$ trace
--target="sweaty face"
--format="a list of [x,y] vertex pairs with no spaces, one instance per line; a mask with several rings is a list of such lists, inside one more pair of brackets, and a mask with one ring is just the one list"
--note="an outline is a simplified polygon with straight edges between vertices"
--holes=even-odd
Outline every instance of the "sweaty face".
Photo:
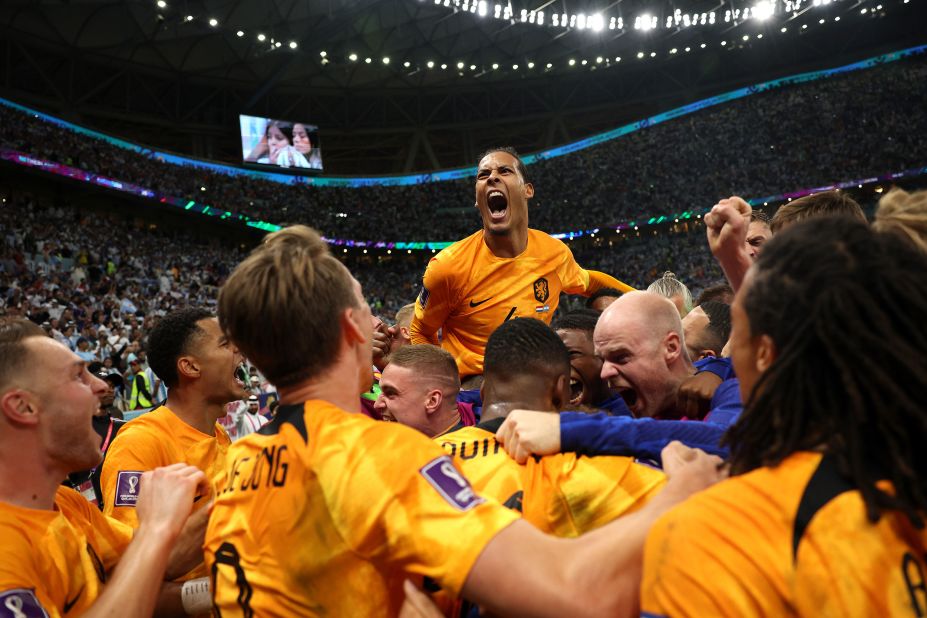
[[596,355],[603,360],[601,378],[606,381],[611,389],[622,395],[634,417],[657,417],[675,399],[675,391],[670,372],[663,355],[662,337],[646,327],[645,321],[611,313],[602,315],[596,327],[593,340]]
[[505,152],[493,152],[484,157],[479,163],[476,182],[476,205],[480,212],[485,230],[492,234],[505,235],[514,229],[526,228],[528,224],[527,201],[535,194],[532,185],[526,184],[517,169],[517,158]]
[[271,154],[275,154],[280,150],[289,145],[289,142],[285,134],[276,126],[272,126],[268,128],[267,137],[267,141]]
[[375,404],[375,409],[383,416],[384,420],[401,423],[428,435],[428,419],[425,407],[425,399],[426,391],[412,368],[403,367],[390,363],[383,371],[380,382],[381,394]]
[[595,355],[593,343],[586,331],[572,330],[557,330],[557,334],[568,348],[571,368],[569,387],[569,402],[574,405],[579,404],[590,406],[595,406],[605,401],[610,395],[607,383],[601,378],[602,360]]
[[704,339],[704,333],[709,324],[709,319],[707,315],[701,307],[696,307],[682,319],[682,322],[685,344],[689,354],[689,358],[693,361],[697,360],[703,357],[704,347],[703,343]]
[[41,408],[39,421],[45,449],[50,459],[69,473],[88,469],[97,465],[102,458],[100,436],[93,430],[92,419],[99,407],[99,398],[107,388],[106,382],[90,374],[84,361],[58,342],[48,338],[37,337],[29,339],[27,343],[34,360],[36,381],[35,393],[38,397]]
[[293,128],[293,145],[295,149],[304,155],[308,156],[312,149],[312,145],[307,131],[304,125],[300,123],[296,123]]
[[752,260],[756,260],[760,253],[763,245],[772,237],[772,233],[768,224],[762,221],[752,221],[748,227],[746,242],[746,249]]
[[223,334],[216,318],[206,318],[196,323],[203,333],[194,336],[189,352],[196,360],[200,369],[200,375],[210,400],[215,403],[224,403],[241,399],[247,395],[240,369],[243,357],[238,350]]

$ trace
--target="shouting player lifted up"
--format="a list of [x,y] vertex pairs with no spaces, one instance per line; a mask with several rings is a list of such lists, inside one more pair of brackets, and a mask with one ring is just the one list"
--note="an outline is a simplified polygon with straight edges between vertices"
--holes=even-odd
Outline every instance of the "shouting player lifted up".
[[534,186],[527,181],[526,168],[514,149],[506,147],[489,150],[480,159],[476,180],[476,205],[482,217],[483,229],[443,250],[431,260],[425,272],[423,288],[417,300],[411,330],[412,343],[437,343],[437,331],[443,329],[443,346],[455,357],[462,378],[482,374],[484,350],[489,336],[501,323],[516,317],[534,317],[549,323],[558,305],[560,292],[589,295],[601,288],[616,288],[625,293],[633,288],[604,273],[582,269],[576,262],[570,250],[564,243],[542,232],[528,228],[528,201],[534,194]]

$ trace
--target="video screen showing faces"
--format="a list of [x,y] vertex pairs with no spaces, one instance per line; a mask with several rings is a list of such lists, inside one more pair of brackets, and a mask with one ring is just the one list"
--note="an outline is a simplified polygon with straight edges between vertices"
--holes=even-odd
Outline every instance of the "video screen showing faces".
[[290,169],[296,171],[301,169],[319,171],[323,170],[319,138],[318,126],[306,123],[285,121],[245,115],[240,115],[240,125],[243,163],[258,164]]

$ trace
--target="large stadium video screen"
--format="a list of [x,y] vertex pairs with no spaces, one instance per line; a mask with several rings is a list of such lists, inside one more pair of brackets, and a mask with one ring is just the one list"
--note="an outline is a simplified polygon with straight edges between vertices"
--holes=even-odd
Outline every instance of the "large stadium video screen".
[[287,121],[244,115],[240,115],[240,125],[243,163],[265,165],[297,171],[301,169],[319,171],[323,170],[319,138],[318,127],[308,123]]

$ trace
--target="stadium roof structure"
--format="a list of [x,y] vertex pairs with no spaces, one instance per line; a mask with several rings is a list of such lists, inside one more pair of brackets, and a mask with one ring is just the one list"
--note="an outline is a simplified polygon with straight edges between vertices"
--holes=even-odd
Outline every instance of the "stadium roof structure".
[[239,160],[239,113],[303,121],[319,125],[327,174],[383,174],[433,170],[470,164],[487,145],[512,144],[524,152],[539,151],[728,89],[795,72],[818,69],[927,41],[927,31],[910,25],[927,22],[924,0],[391,0],[7,0],[0,4],[0,94],[83,124],[166,150],[229,162]]

